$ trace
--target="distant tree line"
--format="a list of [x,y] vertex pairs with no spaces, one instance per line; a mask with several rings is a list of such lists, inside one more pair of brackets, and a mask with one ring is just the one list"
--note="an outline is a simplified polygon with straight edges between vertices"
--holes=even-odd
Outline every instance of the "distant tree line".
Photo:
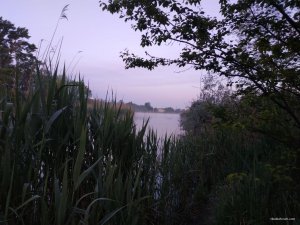
[[175,109],[171,107],[167,107],[161,108],[152,107],[150,102],[146,102],[144,105],[140,105],[130,102],[125,104],[130,107],[133,111],[138,112],[147,112],[164,113],[179,113],[183,111],[180,109]]

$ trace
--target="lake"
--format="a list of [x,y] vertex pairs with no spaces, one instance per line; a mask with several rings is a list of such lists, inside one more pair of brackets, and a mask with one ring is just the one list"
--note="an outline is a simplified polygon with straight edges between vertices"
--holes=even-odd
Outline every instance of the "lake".
[[152,129],[157,131],[158,137],[163,137],[166,133],[169,135],[173,134],[178,135],[182,133],[182,131],[180,128],[179,119],[180,121],[180,114],[170,113],[153,113],[135,112],[134,119],[138,129],[141,129],[143,122],[150,118],[148,126],[148,128],[152,128]]

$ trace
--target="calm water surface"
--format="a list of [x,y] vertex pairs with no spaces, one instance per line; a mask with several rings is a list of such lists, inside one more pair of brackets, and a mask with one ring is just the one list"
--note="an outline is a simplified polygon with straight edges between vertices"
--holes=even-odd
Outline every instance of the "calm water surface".
[[166,133],[169,135],[173,134],[178,135],[182,133],[182,132],[179,125],[180,114],[159,113],[150,113],[136,112],[134,118],[134,120],[136,124],[138,129],[141,129],[143,122],[150,118],[149,121],[148,127],[153,129],[156,130],[159,137],[163,137]]

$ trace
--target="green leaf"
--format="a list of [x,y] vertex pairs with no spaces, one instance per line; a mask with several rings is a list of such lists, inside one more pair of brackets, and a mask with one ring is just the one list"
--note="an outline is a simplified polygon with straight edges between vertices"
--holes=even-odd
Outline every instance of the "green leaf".
[[69,106],[67,106],[63,107],[63,108],[56,111],[50,118],[47,123],[45,127],[45,133],[48,133],[51,128],[53,124],[57,119],[68,107]]
[[90,215],[90,211],[93,205],[98,202],[101,201],[107,201],[116,202],[115,200],[108,198],[99,198],[95,199],[90,203],[85,211],[84,219],[84,223],[87,224],[88,224],[88,219]]
[[66,163],[65,166],[63,177],[62,187],[62,191],[60,197],[60,201],[58,213],[58,225],[62,225],[64,222],[66,215],[67,210],[68,194],[68,163]]
[[76,181],[74,191],[76,191],[84,179],[92,172],[94,167],[100,162],[101,158],[99,159],[91,166],[83,172],[80,175]]
[[128,206],[126,205],[124,206],[123,206],[113,211],[105,216],[99,223],[100,225],[104,225],[106,223],[115,216],[115,215],[126,207]]
[[15,209],[15,211],[17,211],[25,206],[31,202],[41,197],[39,195],[35,195],[33,196],[27,200]]
[[80,145],[76,160],[74,167],[73,176],[73,183],[76,184],[81,171],[82,163],[84,158],[86,143],[86,129],[84,128],[82,128],[80,140]]

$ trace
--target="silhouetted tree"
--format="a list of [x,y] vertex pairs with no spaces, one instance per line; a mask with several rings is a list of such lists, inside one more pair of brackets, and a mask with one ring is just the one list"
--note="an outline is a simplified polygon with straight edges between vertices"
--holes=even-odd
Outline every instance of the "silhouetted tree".
[[147,111],[152,111],[153,109],[153,107],[152,107],[150,102],[146,102],[144,105]]
[[286,111],[296,126],[300,129],[300,14],[300,4],[298,0],[281,1],[277,0],[239,0],[235,3],[231,3],[227,0],[220,0],[220,9],[221,19],[213,18],[207,15],[201,8],[201,0],[164,0],[144,1],[140,0],[124,1],[100,1],[101,9],[118,14],[126,21],[132,21],[134,30],[142,32],[141,41],[141,47],[160,45],[165,42],[175,42],[180,43],[182,47],[180,55],[176,58],[170,59],[152,56],[147,53],[148,57],[143,58],[125,51],[121,56],[126,64],[126,68],[143,67],[152,69],[160,65],[168,65],[175,64],[181,67],[190,65],[197,70],[204,69],[231,79],[230,85],[235,83],[238,91],[242,94],[253,93],[269,98],[281,108]]
[[31,44],[27,41],[30,37],[26,28],[16,27],[10,22],[0,17],[0,80],[1,84],[11,87],[15,84],[17,74],[19,77],[19,84],[17,84],[25,89],[28,84],[29,79],[30,81],[30,76],[34,68],[35,57],[33,53],[36,49],[35,45]]

